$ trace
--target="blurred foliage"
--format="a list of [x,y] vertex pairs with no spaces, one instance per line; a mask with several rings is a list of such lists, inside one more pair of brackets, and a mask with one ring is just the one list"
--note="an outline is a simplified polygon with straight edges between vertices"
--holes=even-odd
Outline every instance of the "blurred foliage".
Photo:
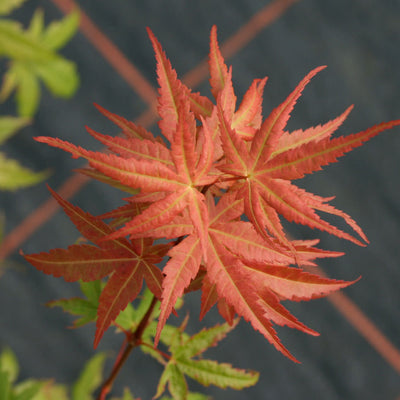
[[[31,185],[35,184],[44,179],[48,176],[48,171],[36,173],[20,165],[19,161],[7,158],[4,153],[0,152],[0,190],[14,190]],[[17,130],[29,124],[29,119],[21,117],[16,117],[4,116],[0,118],[0,145],[11,136],[15,134]]]
[[[94,393],[99,386],[102,380],[102,374],[106,357],[104,353],[97,354],[87,362],[75,383],[69,388],[65,385],[56,383],[51,379],[29,379],[21,382],[17,382],[19,371],[19,365],[16,356],[9,348],[5,348],[0,355],[0,400],[94,400]],[[134,399],[127,390],[122,398],[113,400],[125,400]]]
[[[75,64],[59,55],[57,51],[65,45],[76,32],[79,25],[79,16],[78,12],[71,13],[59,21],[52,22],[45,28],[44,17],[42,10],[38,9],[34,14],[28,27],[25,31],[20,23],[11,19],[0,19],[0,57],[8,59],[8,68],[4,76],[0,94],[0,101],[5,101],[15,91],[18,115],[25,117],[32,117],[37,110],[40,100],[40,80],[54,96],[68,98],[72,96],[78,88],[79,80]],[[17,2],[8,0],[5,3],[14,4]],[[8,9],[3,4],[0,9]]]
[[6,15],[8,14],[15,9],[21,6],[26,0],[0,0],[0,15]]
[[[65,45],[76,32],[79,25],[79,12],[74,12],[58,21],[52,22],[45,28],[43,10],[36,10],[27,29],[25,31],[21,24],[15,20],[4,17],[20,6],[26,0],[0,0],[0,32],[0,59],[6,59],[7,67],[0,91],[0,101],[6,101],[14,91],[19,117],[5,116],[0,117],[0,145],[19,130],[29,124],[31,118],[37,110],[40,99],[40,80],[54,96],[68,98],[74,94],[79,84],[79,79],[75,64],[59,55],[57,51]],[[35,173],[20,165],[18,161],[7,158],[4,153],[0,152],[0,190],[14,190],[35,184],[49,176],[47,172]]]

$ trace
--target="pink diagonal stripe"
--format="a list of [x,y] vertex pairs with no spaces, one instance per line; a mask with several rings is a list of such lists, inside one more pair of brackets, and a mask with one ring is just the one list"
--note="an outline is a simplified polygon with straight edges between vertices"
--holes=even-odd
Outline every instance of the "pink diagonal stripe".
[[151,107],[155,106],[157,98],[157,92],[142,74],[124,55],[110,40],[93,22],[86,14],[83,10],[80,10],[76,3],[72,0],[51,0],[60,10],[66,14],[74,10],[79,9],[80,15],[80,30],[86,37],[89,41],[110,64],[134,91]]
[[[226,58],[230,58],[242,49],[250,42],[267,26],[271,24],[282,16],[288,8],[299,0],[275,0],[260,10],[252,17],[237,31],[220,46],[222,54]],[[208,74],[208,65],[206,59],[184,76],[183,80],[187,86],[194,87],[201,83]]]
[[[364,338],[400,376],[400,351],[395,346],[360,309],[351,299],[342,292],[336,292],[329,295],[327,298],[348,321],[359,334],[364,337]],[[317,272],[320,275],[326,278],[329,278],[320,267],[304,267],[308,272],[313,273]]]

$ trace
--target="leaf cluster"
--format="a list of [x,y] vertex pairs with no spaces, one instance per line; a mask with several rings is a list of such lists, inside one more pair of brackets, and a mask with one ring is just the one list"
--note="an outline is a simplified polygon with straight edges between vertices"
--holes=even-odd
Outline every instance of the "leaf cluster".
[[[280,218],[321,230],[359,245],[369,242],[362,230],[350,216],[330,204],[331,198],[323,198],[297,186],[293,182],[324,167],[383,131],[400,124],[400,120],[386,122],[349,136],[333,137],[333,133],[342,125],[352,107],[333,120],[305,130],[287,131],[286,126],[296,102],[312,78],[325,67],[316,68],[306,75],[282,103],[264,118],[262,114],[263,91],[268,78],[256,79],[250,86],[239,106],[232,84],[232,69],[226,65],[218,45],[216,27],[211,30],[209,64],[212,100],[192,91],[178,78],[155,35],[149,29],[149,35],[155,52],[159,90],[158,113],[162,137],[155,137],[151,132],[99,106],[100,111],[121,129],[123,136],[112,137],[87,128],[89,133],[108,148],[108,152],[94,152],[57,138],[39,136],[36,140],[64,150],[89,161],[90,169],[81,169],[82,173],[123,190],[129,194],[122,206],[101,216],[94,216],[50,191],[88,243],[70,245],[69,249],[55,249],[45,253],[25,255],[26,259],[40,271],[70,281],[105,281],[105,285],[99,288],[95,340],[96,347],[106,330],[141,292],[144,280],[151,293],[160,301],[160,312],[154,338],[155,346],[162,339],[167,320],[179,298],[191,290],[202,290],[201,317],[215,304],[228,325],[234,325],[236,315],[250,322],[274,347],[292,360],[297,361],[277,337],[273,324],[295,328],[313,335],[318,333],[302,323],[282,304],[282,300],[305,301],[327,295],[352,283],[324,278],[304,271],[302,266],[313,266],[317,258],[336,257],[342,254],[317,248],[318,240],[291,240],[284,229]],[[185,398],[180,392],[183,372],[207,384],[209,378],[198,371],[203,362],[196,363],[183,349],[184,336],[176,333],[176,339],[168,344],[171,355],[159,392],[167,386],[176,398]],[[340,217],[354,231],[350,234],[320,217],[321,212]],[[87,315],[78,320],[78,325],[86,321]]]

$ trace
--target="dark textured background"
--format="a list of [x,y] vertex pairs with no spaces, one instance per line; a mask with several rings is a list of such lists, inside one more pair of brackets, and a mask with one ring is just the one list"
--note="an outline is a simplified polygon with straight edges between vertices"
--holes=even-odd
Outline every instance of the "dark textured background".
[[[305,74],[318,65],[329,65],[309,85],[293,113],[289,129],[304,128],[330,120],[354,102],[355,108],[338,134],[357,132],[382,121],[400,118],[400,1],[394,0],[301,0],[227,62],[233,65],[234,83],[238,96],[242,95],[254,78],[269,76],[264,99],[264,115],[285,98]],[[367,248],[359,248],[342,240],[301,227],[293,227],[292,232],[296,238],[321,237],[321,247],[346,252],[345,256],[336,260],[324,260],[319,264],[332,277],[352,280],[362,275],[362,280],[344,291],[396,346],[400,348],[400,187],[399,172],[400,128],[380,136],[324,170],[300,182],[301,186],[322,196],[337,195],[334,205],[353,216],[365,231],[371,243]],[[400,375],[351,326],[326,298],[312,302],[288,305],[298,318],[322,334],[317,338],[286,329],[278,329],[283,342],[303,364],[297,365],[281,355],[260,335],[244,322],[216,349],[209,352],[210,357],[260,371],[262,376],[255,387],[242,392],[207,389],[216,399],[372,399],[394,399],[400,395]],[[258,0],[146,1],[132,0],[88,0],[79,2],[80,6],[150,81],[155,85],[155,67],[152,49],[144,28],[149,25],[161,41],[173,65],[181,76],[195,66],[207,55],[209,30],[214,23],[218,25],[220,42],[224,41],[269,2]],[[77,63],[82,82],[79,91],[71,101],[55,99],[44,91],[40,109],[33,124],[7,143],[4,149],[8,155],[18,159],[37,171],[51,166],[53,173],[48,182],[56,190],[82,162],[70,158],[68,154],[32,141],[34,135],[55,136],[92,149],[100,148],[83,129],[85,124],[104,133],[118,133],[92,106],[93,101],[134,121],[148,107],[92,46],[82,34],[78,34],[62,53]],[[25,264],[16,250],[8,259],[18,264],[17,268],[9,269],[0,280],[0,345],[10,345],[21,360],[21,377],[53,377],[62,382],[72,382],[77,376],[81,366],[92,354],[93,326],[73,331],[65,330],[72,320],[58,309],[47,309],[42,304],[53,299],[72,296],[78,293],[76,286],[41,274]],[[116,394],[125,384],[144,400],[152,398],[161,369],[155,362],[135,352],[125,367],[116,385]],[[74,227],[60,211],[21,246],[25,253],[42,251],[71,244],[78,235]],[[5,211],[8,233],[49,197],[45,185],[41,185],[14,193],[0,193],[0,208]],[[73,203],[95,214],[106,211],[119,204],[120,194],[97,183],[89,183],[74,197]],[[42,6],[49,21],[62,16],[51,1],[29,1],[18,15],[27,21],[37,6]],[[100,348],[117,350],[122,339],[110,332],[105,335]],[[194,329],[198,328],[198,297],[192,295],[187,301]],[[205,323],[211,323],[219,317],[212,312]],[[209,94],[206,81],[197,89]],[[1,110],[12,112],[12,104],[6,104]]]

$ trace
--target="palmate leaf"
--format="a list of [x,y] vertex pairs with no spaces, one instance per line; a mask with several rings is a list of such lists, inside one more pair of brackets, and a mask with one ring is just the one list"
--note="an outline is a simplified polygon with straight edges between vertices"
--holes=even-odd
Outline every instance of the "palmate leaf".
[[[310,72],[300,83],[284,103],[277,107],[263,123],[249,146],[231,126],[223,108],[219,107],[219,111],[221,137],[227,162],[219,167],[222,171],[237,177],[239,184],[235,186],[238,197],[243,198],[245,205],[245,213],[262,236],[267,230],[284,244],[288,244],[277,214],[283,215],[286,219],[325,231],[363,246],[361,241],[333,226],[319,217],[314,210],[323,211],[341,216],[362,238],[366,242],[366,237],[356,223],[346,214],[326,204],[327,200],[308,193],[291,184],[289,180],[298,179],[309,173],[319,170],[322,166],[335,161],[341,156],[384,130],[400,124],[400,120],[381,124],[354,135],[333,139],[328,136],[339,126],[350,110],[331,123],[308,131],[303,141],[296,136],[297,140],[292,142],[286,133],[286,142],[281,140],[288,119],[295,103],[305,86],[315,74],[319,72],[323,66]],[[281,151],[280,146],[288,148]]]
[[[243,202],[235,199],[234,194],[223,196],[215,207],[210,195],[208,199],[210,221],[206,246],[207,261],[204,265],[209,286],[203,287],[203,291],[207,290],[208,294],[202,298],[202,317],[219,298],[219,308],[222,316],[231,322],[233,312],[243,317],[265,336],[276,348],[294,360],[296,360],[279,341],[273,328],[271,322],[292,327],[314,335],[316,332],[302,324],[280,304],[279,298],[289,298],[293,300],[304,300],[326,295],[335,290],[348,286],[349,282],[322,279],[316,275],[303,273],[298,268],[290,268],[286,265],[296,262],[295,256],[289,251],[271,240],[267,242],[257,233],[250,222],[236,221],[243,211]],[[156,337],[156,344],[177,297],[181,295],[199,270],[201,262],[201,251],[200,240],[193,232],[169,252],[171,258],[164,269],[163,297]],[[298,248],[297,261],[302,264],[311,264],[316,257],[329,257],[341,255],[312,248],[313,242],[293,242],[293,248]],[[189,223],[180,217],[164,227],[147,233],[153,236],[168,234],[171,230],[177,235],[186,234]],[[288,295],[293,288],[293,296]],[[277,290],[281,285],[282,291]]]
[[66,312],[79,317],[73,322],[73,327],[77,328],[96,320],[100,294],[101,294],[102,286],[100,281],[82,282],[81,280],[80,285],[81,290],[86,298],[77,297],[66,299],[61,299],[49,302],[45,305],[49,307],[61,307],[65,313]]
[[79,80],[74,63],[65,59],[56,53],[76,32],[79,22],[79,12],[73,12],[60,21],[52,23],[44,30],[43,14],[39,9],[34,15],[29,27],[25,30],[17,23],[11,20],[0,20],[0,55],[10,59],[10,66],[4,77],[0,95],[0,100],[4,102],[16,89],[17,110],[21,116],[30,117],[36,112],[40,99],[40,79],[55,96],[69,98],[74,94],[79,84]]
[[[232,68],[226,65],[218,44],[216,26],[211,29],[209,65],[211,89],[215,102],[191,91],[178,77],[155,35],[148,31],[155,52],[159,88],[158,109],[162,136],[157,137],[143,128],[97,105],[99,111],[121,129],[124,137],[111,137],[88,128],[88,132],[108,148],[107,153],[91,151],[57,138],[41,137],[35,139],[87,160],[91,168],[81,171],[87,175],[131,194],[125,204],[97,218],[55,196],[83,236],[94,244],[83,244],[26,257],[42,271],[71,280],[109,279],[99,297],[95,343],[131,300],[138,296],[144,279],[151,292],[161,301],[157,326],[152,319],[145,335],[170,346],[174,357],[168,363],[157,390],[159,396],[167,386],[176,399],[189,395],[183,377],[184,372],[205,384],[235,385],[236,373],[230,367],[191,358],[203,350],[200,338],[189,348],[178,350],[188,339],[180,329],[170,330],[166,322],[178,299],[189,291],[202,290],[201,318],[215,303],[223,318],[233,327],[236,315],[245,319],[277,349],[292,360],[297,361],[277,336],[274,325],[288,326],[313,335],[318,334],[295,318],[282,304],[282,300],[301,301],[322,297],[356,282],[327,279],[305,271],[300,267],[315,265],[317,258],[338,257],[344,253],[317,249],[318,240],[289,240],[280,218],[327,232],[360,245],[368,243],[366,235],[349,215],[329,204],[333,197],[324,198],[298,187],[293,181],[319,170],[383,131],[400,124],[400,119],[380,124],[355,134],[336,138],[332,135],[342,125],[352,108],[348,107],[341,115],[323,124],[303,130],[287,131],[287,124],[296,103],[311,79],[325,67],[315,68],[305,76],[284,101],[263,119],[262,112],[263,93],[267,78],[254,80],[238,106],[232,82]],[[350,234],[325,220],[319,213],[327,213],[341,218],[355,232]],[[133,310],[129,309],[120,319],[122,329],[132,326]],[[31,27],[32,31],[41,31],[39,18]],[[153,244],[157,239],[168,240],[168,245]],[[162,270],[155,266],[164,259],[166,263]],[[254,381],[253,374],[243,380]]]
[[153,264],[162,261],[162,253],[158,254],[163,248],[168,249],[168,245],[155,247],[156,253],[152,247],[152,241],[147,241],[143,239],[137,239],[131,242],[123,238],[110,241],[103,241],[104,237],[114,232],[112,228],[103,222],[69,203],[51,190],[53,195],[84,237],[95,243],[98,247],[86,244],[70,246],[67,250],[59,249],[53,250],[48,253],[33,254],[23,256],[34,266],[45,273],[58,277],[62,276],[66,281],[94,281],[111,274],[110,278],[101,293],[98,306],[96,327],[97,327],[94,343],[96,347],[105,331],[127,305],[136,298],[141,289],[143,279],[146,279],[148,286],[157,297],[161,297],[162,290],[161,286],[162,278],[161,271]]
[[[205,236],[205,227],[208,222],[207,212],[204,204],[205,198],[195,187],[213,183],[216,178],[208,174],[211,166],[212,157],[202,154],[206,152],[212,154],[212,139],[205,139],[210,145],[198,154],[195,149],[195,142],[196,122],[191,112],[181,101],[179,104],[177,128],[174,134],[169,152],[174,165],[169,165],[160,160],[155,160],[153,150],[148,146],[142,146],[142,154],[138,156],[132,153],[130,158],[121,157],[111,154],[107,155],[100,153],[88,151],[58,139],[39,137],[37,140],[68,151],[75,157],[83,157],[87,159],[92,167],[127,186],[140,189],[142,193],[157,192],[166,192],[165,198],[152,204],[144,211],[116,233],[109,237],[114,238],[121,237],[128,234],[133,235],[143,233],[150,229],[166,224],[185,209],[188,209],[192,221],[204,244]],[[120,140],[116,138],[113,150],[117,145],[119,153],[122,145]],[[112,142],[111,138],[107,138],[108,142]],[[206,129],[204,135],[209,133]],[[103,141],[107,140],[102,136]]]
[[231,365],[201,358],[202,353],[211,347],[216,345],[221,340],[237,325],[238,320],[231,326],[226,323],[205,329],[190,337],[180,331],[180,329],[175,330],[175,335],[171,338],[169,343],[170,359],[160,379],[156,395],[157,398],[164,392],[167,385],[170,393],[174,399],[186,399],[188,395],[188,389],[184,374],[204,385],[205,386],[213,385],[222,388],[227,388],[242,389],[253,385],[257,382],[259,374],[253,371],[248,371],[232,367]]

